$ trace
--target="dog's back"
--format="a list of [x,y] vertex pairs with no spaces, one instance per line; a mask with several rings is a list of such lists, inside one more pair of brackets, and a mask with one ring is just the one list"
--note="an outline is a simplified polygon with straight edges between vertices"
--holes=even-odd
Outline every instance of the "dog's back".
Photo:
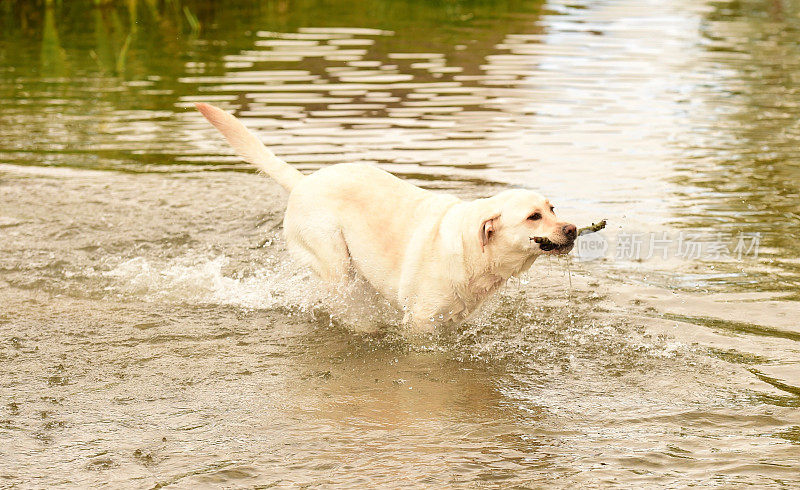
[[340,235],[352,260],[352,265],[386,297],[396,297],[403,259],[414,232],[419,229],[419,224],[432,214],[431,203],[442,197],[406,182],[376,167],[363,164],[341,164],[323,168],[306,177],[294,187],[288,203],[284,223],[287,241],[308,240],[309,233],[329,241],[323,246],[330,246]]

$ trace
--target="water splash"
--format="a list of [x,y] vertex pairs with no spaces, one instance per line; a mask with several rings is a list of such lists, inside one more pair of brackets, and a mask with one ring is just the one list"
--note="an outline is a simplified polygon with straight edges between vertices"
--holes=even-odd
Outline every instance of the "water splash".
[[184,304],[206,304],[264,310],[287,309],[308,313],[319,319],[321,314],[332,322],[343,324],[355,331],[374,331],[387,324],[398,325],[401,315],[364,281],[359,279],[337,288],[331,288],[323,284],[307,270],[298,269],[291,261],[277,261],[276,265],[260,268],[246,274],[240,271],[228,271],[232,259],[222,255],[213,258],[207,257],[186,256],[161,263],[141,257],[134,258],[121,263],[103,275],[118,281],[111,288],[123,294],[137,296],[150,301],[172,301]]
[[225,255],[213,258],[203,257],[182,257],[162,264],[139,256],[121,263],[113,269],[104,274],[109,277],[119,280],[113,288],[123,293],[142,297],[147,300],[169,300],[184,303],[226,305],[257,309],[274,309],[279,307],[293,305],[308,306],[317,300],[313,293],[318,289],[306,286],[310,279],[310,274],[298,274],[286,266],[260,269],[246,276],[240,272],[227,276],[224,270],[231,260]]

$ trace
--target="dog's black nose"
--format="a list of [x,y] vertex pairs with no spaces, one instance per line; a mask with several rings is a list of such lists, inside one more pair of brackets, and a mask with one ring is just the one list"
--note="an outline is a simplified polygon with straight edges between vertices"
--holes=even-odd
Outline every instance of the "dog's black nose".
[[577,235],[577,229],[575,225],[573,224],[567,224],[563,226],[562,231],[564,235],[571,239],[575,239]]

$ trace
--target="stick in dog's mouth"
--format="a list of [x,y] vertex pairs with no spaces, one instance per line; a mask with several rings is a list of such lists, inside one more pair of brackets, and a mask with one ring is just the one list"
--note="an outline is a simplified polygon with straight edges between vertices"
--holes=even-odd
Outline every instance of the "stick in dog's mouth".
[[[529,238],[539,245],[541,250],[546,252],[549,251],[562,249],[570,246],[575,242],[571,241],[564,243],[557,243],[552,241],[546,237],[531,237]],[[592,226],[583,227],[577,230],[576,236],[580,236],[599,231],[605,228],[606,224],[606,220],[605,219],[591,225]]]
[[557,243],[552,241],[546,237],[531,237],[530,239],[539,244],[541,251],[551,251],[566,248],[572,245],[574,241],[570,241],[565,243]]
[[592,226],[583,227],[577,230],[577,236],[581,236],[587,234],[597,232],[605,228],[606,224],[607,224],[605,218],[597,223],[592,223]]

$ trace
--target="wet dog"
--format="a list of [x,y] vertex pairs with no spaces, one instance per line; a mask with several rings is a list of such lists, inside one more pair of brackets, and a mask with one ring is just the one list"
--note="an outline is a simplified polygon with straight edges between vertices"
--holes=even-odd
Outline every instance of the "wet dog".
[[[222,134],[242,158],[265,172],[290,192],[284,219],[284,232],[289,251],[302,265],[310,267],[321,279],[335,286],[346,284],[358,274],[364,278],[393,305],[404,312],[404,323],[415,333],[429,332],[439,324],[464,321],[492,294],[510,278],[528,270],[537,258],[546,254],[566,254],[572,249],[577,233],[575,225],[558,220],[550,202],[538,193],[528,190],[508,190],[489,198],[467,201],[421,189],[376,167],[362,164],[341,164],[325,167],[309,175],[303,174],[274,155],[232,115],[211,105],[199,103],[197,108]],[[547,243],[537,244],[535,237],[547,237]]]

